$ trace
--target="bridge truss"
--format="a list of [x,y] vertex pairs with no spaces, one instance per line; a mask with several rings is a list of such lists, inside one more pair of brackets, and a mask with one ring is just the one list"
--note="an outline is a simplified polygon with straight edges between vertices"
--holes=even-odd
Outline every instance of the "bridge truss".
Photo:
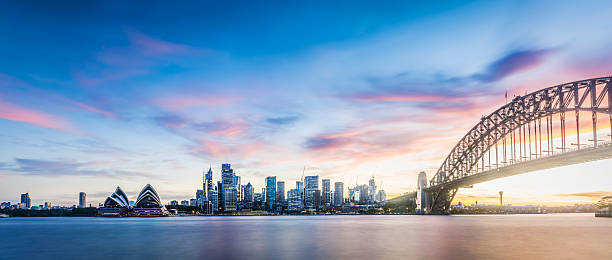
[[[453,148],[431,180],[427,189],[429,199],[428,212],[435,214],[446,214],[450,209],[450,204],[458,189],[465,186],[473,184],[479,175],[491,175],[493,170],[498,171],[507,167],[541,159],[565,153],[601,147],[610,145],[602,143],[612,138],[612,103],[612,76],[578,81],[554,86],[516,97],[510,102],[480,120]],[[586,135],[580,131],[590,127],[592,131],[586,142],[582,141]],[[580,115],[590,114],[590,120],[585,124]],[[602,139],[598,134],[602,136],[602,130],[607,136]],[[574,120],[567,118],[574,116]]]

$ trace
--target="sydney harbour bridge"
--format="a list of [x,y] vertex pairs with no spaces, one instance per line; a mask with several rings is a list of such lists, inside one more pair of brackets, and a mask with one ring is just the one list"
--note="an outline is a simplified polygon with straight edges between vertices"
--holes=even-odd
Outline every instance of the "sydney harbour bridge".
[[491,180],[534,171],[604,159],[612,158],[612,77],[603,77],[572,82],[546,88],[521,96],[516,97],[487,116],[483,116],[479,122],[455,145],[432,178],[428,181],[419,180],[418,191],[407,196],[418,198],[417,203],[425,214],[449,214],[451,203],[458,189]]

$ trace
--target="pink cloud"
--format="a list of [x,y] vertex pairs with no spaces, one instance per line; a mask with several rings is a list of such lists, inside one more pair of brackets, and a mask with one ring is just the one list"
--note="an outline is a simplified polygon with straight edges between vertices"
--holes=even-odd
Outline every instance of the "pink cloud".
[[0,118],[8,120],[26,123],[45,128],[53,129],[71,133],[78,133],[65,119],[47,114],[42,112],[37,111],[21,107],[8,103],[4,102],[0,100]]
[[96,108],[86,104],[74,101],[69,101],[70,103],[87,111],[105,116],[111,118],[115,118],[116,116],[114,113],[100,109]]
[[230,121],[226,120],[216,121],[215,124],[219,126],[219,129],[214,130],[207,133],[212,135],[225,137],[232,138],[240,135],[244,133],[249,126],[247,121],[240,119],[235,120]]
[[202,95],[200,96],[181,96],[167,97],[159,99],[153,101],[153,103],[159,106],[167,109],[174,110],[183,108],[187,107],[210,106],[228,106],[242,98],[236,97],[221,96],[211,95]]

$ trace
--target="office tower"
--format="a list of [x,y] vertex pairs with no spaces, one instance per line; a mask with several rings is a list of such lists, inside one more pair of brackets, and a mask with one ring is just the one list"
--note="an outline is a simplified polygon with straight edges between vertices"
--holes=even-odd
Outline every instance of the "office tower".
[[369,188],[369,186],[365,184],[358,186],[360,196],[359,197],[359,201],[362,203],[366,203],[364,204],[370,203]]
[[304,205],[304,185],[303,181],[296,181],[296,188],[299,194],[300,198],[300,212],[303,209]]
[[318,209],[321,208],[322,204],[321,195],[321,190],[315,190],[313,196],[314,194],[313,199],[314,209]]
[[197,199],[190,199],[189,202],[189,206],[196,207],[197,205]]
[[237,207],[237,200],[238,196],[235,180],[235,175],[233,170],[230,164],[224,163],[222,166],[222,176],[221,187],[219,188],[220,194],[219,193],[220,199],[221,207],[223,211],[235,211]]
[[223,190],[223,201],[224,205],[223,206],[224,211],[228,212],[237,210],[237,191],[235,187],[233,186],[229,186],[231,187],[225,188]]
[[425,172],[420,172],[418,176],[417,185],[417,194],[416,205],[417,203],[416,211],[421,213],[426,211],[428,205],[427,197],[425,191],[427,187],[427,177]]
[[321,202],[323,207],[329,208],[331,205],[331,193],[330,180],[328,179],[322,179],[322,200]]
[[372,176],[373,177],[369,180],[368,191],[368,203],[373,203],[375,200],[376,190],[376,186],[374,177]]
[[[304,200],[304,207],[307,209],[311,210],[315,210],[317,207],[315,199],[315,192],[318,191],[319,186],[318,185],[318,176],[307,176],[305,177],[305,181],[304,185],[305,185],[304,191],[305,189],[304,195],[305,199]],[[319,192],[319,201],[320,199],[320,190]]]
[[344,201],[343,190],[344,192],[343,186],[343,182],[336,182],[334,186],[334,206],[342,206]]
[[170,203],[171,206],[177,206],[178,205],[178,201],[174,200],[173,199]]
[[277,202],[282,204],[283,203],[285,202],[285,182],[283,181],[278,181],[277,183],[277,187],[276,191],[277,195]]
[[384,202],[386,199],[386,195],[385,191],[381,189],[381,190],[378,191],[376,197],[376,201],[379,202]]
[[271,177],[266,177],[266,194],[265,192],[266,200],[266,209],[270,211],[271,211],[275,210],[276,202],[276,177],[274,176],[269,176]]
[[241,192],[241,188],[240,190],[241,185],[241,181],[240,176],[234,175],[233,183],[237,192],[237,201],[242,201],[243,199],[243,194]]
[[210,202],[212,210],[213,213],[218,211],[219,207],[218,191],[217,190],[213,190],[209,192],[210,196]]
[[288,191],[288,197],[287,195],[288,201],[288,211],[291,212],[298,212],[302,210],[302,199],[300,194],[301,194],[298,189],[292,189]]
[[254,199],[254,190],[252,185],[250,182],[245,186],[244,193],[244,201],[248,203],[253,203]]
[[222,188],[223,186],[221,181],[218,181],[217,184],[216,188],[215,186],[215,190],[217,193],[217,211],[222,211],[222,197],[221,199],[222,193]]
[[198,189],[196,192],[195,196],[196,202],[196,206],[201,207],[204,205],[204,190]]
[[26,194],[21,194],[21,203],[23,206],[24,207],[29,209],[31,206],[31,199],[29,195],[29,193],[24,193]]
[[204,195],[204,200],[210,201],[210,192],[214,190],[213,177],[213,173],[211,167],[209,167],[209,169],[204,175],[203,185]]
[[189,201],[185,200],[182,200],[181,202],[181,206],[189,206]]
[[85,208],[86,206],[86,193],[84,192],[80,192],[79,195],[79,206],[77,207],[81,208]]

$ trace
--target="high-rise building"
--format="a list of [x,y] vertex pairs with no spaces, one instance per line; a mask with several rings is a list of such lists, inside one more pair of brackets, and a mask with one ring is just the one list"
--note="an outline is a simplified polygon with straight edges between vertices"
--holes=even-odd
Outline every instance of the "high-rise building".
[[376,190],[376,186],[374,176],[371,176],[373,177],[369,180],[368,191],[368,203],[372,203],[375,202]]
[[304,182],[302,181],[296,181],[296,188],[299,194],[300,200],[300,212],[303,209],[304,205]]
[[269,211],[273,211],[275,210],[276,202],[276,177],[274,176],[269,176],[271,177],[266,177],[266,194],[265,192],[266,198],[266,207]]
[[229,212],[238,210],[237,209],[237,191],[235,187],[233,186],[228,187],[230,188],[225,188],[223,191],[223,195],[224,211]]
[[300,194],[301,194],[298,189],[292,189],[288,191],[288,211],[291,212],[298,212],[302,210],[302,200]]
[[31,199],[29,195],[29,193],[24,193],[26,194],[21,194],[21,204],[25,206],[22,206],[29,209],[31,206]]
[[344,201],[344,195],[343,190],[344,192],[343,186],[343,182],[335,182],[334,189],[334,206],[342,206]]
[[189,206],[189,201],[187,200],[182,200],[181,202],[181,206]]
[[77,207],[81,208],[85,208],[86,206],[86,193],[84,192],[80,192],[79,195],[79,206]]
[[284,203],[285,201],[285,182],[283,181],[278,181],[277,183],[277,187],[276,191],[277,195],[277,202],[280,203]]
[[364,185],[359,185],[358,188],[360,191],[359,201],[363,203],[369,203],[371,202],[370,199],[371,198],[369,194],[370,187],[368,185],[362,184]]
[[328,179],[322,179],[322,200],[321,202],[323,207],[329,208],[331,205],[331,189],[330,180]]
[[313,210],[317,209],[318,205],[315,200],[315,192],[319,190],[319,204],[320,202],[320,194],[318,182],[318,176],[306,176],[305,179],[304,197],[305,197],[304,201],[304,206],[306,209]]
[[215,189],[217,193],[217,211],[221,211],[223,210],[222,201],[222,188],[223,186],[221,181],[218,181],[216,186]]
[[376,202],[384,202],[386,199],[386,195],[385,191],[381,189],[381,190],[378,191],[376,195]]
[[237,192],[237,201],[242,201],[243,199],[243,195],[240,188],[241,186],[241,181],[240,176],[234,175],[233,183],[235,188]]
[[189,202],[189,206],[191,206],[196,207],[197,205],[197,199],[190,199]]
[[[223,163],[222,166],[222,177],[221,186],[219,189],[221,193],[220,195],[221,199],[221,206],[224,211],[235,211],[237,207],[237,201],[238,195],[236,183],[234,183],[235,179],[236,181],[234,172],[229,163]],[[226,194],[227,191],[231,194]]]
[[251,183],[250,182],[245,186],[244,191],[244,201],[248,203],[252,203],[254,200],[254,189]]
[[427,187],[427,177],[425,172],[420,172],[418,176],[417,185],[417,194],[416,205],[417,203],[416,211],[421,213],[426,211],[428,202],[425,190]]
[[171,206],[177,206],[178,205],[178,201],[174,200],[173,199],[170,203]]
[[313,199],[314,209],[319,209],[322,205],[321,194],[321,190],[315,190],[313,195]]
[[203,200],[210,200],[210,195],[209,193],[214,190],[213,178],[213,174],[212,169],[210,166],[209,169],[206,173],[204,173],[203,187],[205,199]]
[[210,202],[212,210],[212,212],[217,212],[219,208],[219,201],[218,196],[218,192],[216,189],[209,192],[210,196]]
[[44,205],[44,209],[50,209],[52,206],[53,205],[49,202],[45,202]]

